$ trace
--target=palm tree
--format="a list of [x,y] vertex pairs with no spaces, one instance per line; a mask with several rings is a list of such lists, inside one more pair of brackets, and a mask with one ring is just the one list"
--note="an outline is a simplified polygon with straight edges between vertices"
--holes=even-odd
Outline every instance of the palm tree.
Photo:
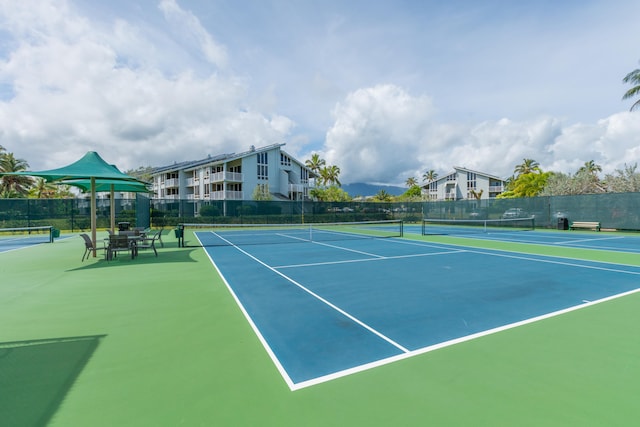
[[406,180],[405,185],[410,188],[417,185],[417,179],[414,177],[410,177]]
[[48,182],[42,178],[37,178],[35,183],[29,190],[29,196],[31,197],[40,199],[45,198],[54,198],[57,196],[58,192],[57,186],[53,184]]
[[583,166],[579,168],[578,173],[583,172],[596,176],[598,172],[602,172],[602,170],[601,166],[597,164],[592,160],[591,160],[587,162],[586,161],[584,165]]
[[319,153],[315,153],[310,157],[312,158],[305,161],[305,166],[310,169],[313,174],[317,177],[320,176],[320,172],[323,167],[326,166],[326,161],[320,157]]
[[520,175],[531,173],[536,171],[540,171],[539,163],[533,159],[529,159],[525,158],[522,164],[518,165],[514,168],[514,172],[516,177]]
[[378,201],[385,202],[391,201],[392,197],[392,196],[383,189],[381,189],[374,197],[374,199]]
[[[0,185],[3,194],[7,194],[14,192],[20,195],[25,195],[32,184],[32,180],[29,176],[13,175],[3,175]],[[4,153],[0,158],[0,171],[5,172],[19,172],[27,170],[29,166],[25,160],[15,158],[13,153]]]
[[482,195],[484,191],[482,188],[480,191],[477,191],[473,189],[471,189],[470,192],[473,197],[477,200],[481,200]]
[[338,186],[342,186],[338,178],[340,171],[340,167],[333,165],[323,167],[320,171],[321,180],[323,184],[328,185],[334,184]]
[[[630,89],[624,94],[622,99],[624,100],[640,95],[640,69],[635,69],[624,77],[623,82],[634,85],[631,89]],[[631,105],[630,111],[632,111],[640,106],[640,99],[635,102]]]
[[422,177],[423,181],[429,182],[433,181],[437,179],[438,175],[433,169],[432,169],[424,173]]

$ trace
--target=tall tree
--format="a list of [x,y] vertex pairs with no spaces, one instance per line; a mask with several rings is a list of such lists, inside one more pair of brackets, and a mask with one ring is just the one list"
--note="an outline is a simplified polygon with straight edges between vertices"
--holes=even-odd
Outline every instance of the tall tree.
[[334,185],[341,186],[339,179],[340,169],[337,165],[333,165],[323,167],[320,171],[321,180],[323,184],[328,185]]
[[524,158],[522,164],[518,165],[514,168],[514,174],[516,175],[516,179],[520,175],[531,173],[540,170],[539,163],[532,159]]
[[29,196],[33,198],[43,199],[46,198],[56,198],[58,194],[57,187],[55,184],[49,183],[43,178],[36,178],[35,184],[29,189]]
[[602,167],[594,162],[595,161],[591,160],[586,162],[583,166],[579,168],[578,173],[582,172],[590,174],[595,176],[598,172],[602,172]]
[[304,165],[308,168],[317,175],[318,175],[321,169],[325,166],[326,166],[326,161],[319,157],[321,156],[317,153],[313,153],[315,154],[312,154],[311,158],[306,160]]
[[374,194],[373,200],[383,202],[389,202],[392,200],[392,196],[387,192],[383,189],[381,189],[375,196]]
[[[26,195],[33,182],[31,178],[27,176],[13,175],[4,175],[1,180],[0,187],[3,194],[16,194],[20,196]],[[15,158],[14,153],[5,153],[0,156],[0,171],[5,172],[19,172],[27,170],[29,166],[25,160]]]
[[414,186],[417,186],[417,179],[414,177],[410,177],[406,180],[405,185],[410,188]]
[[435,171],[436,170],[431,169],[423,174],[422,178],[423,180],[423,182],[429,182],[433,181],[437,179],[438,175]]
[[511,183],[509,190],[497,196],[497,198],[511,198],[534,197],[540,195],[544,189],[547,183],[547,180],[552,176],[552,172],[543,172],[538,169],[536,171],[527,173],[521,174]]
[[[623,96],[623,100],[635,97],[640,95],[640,69],[635,69],[624,77],[623,83],[633,85]],[[629,109],[632,111],[639,107],[640,107],[640,99],[636,100]]]

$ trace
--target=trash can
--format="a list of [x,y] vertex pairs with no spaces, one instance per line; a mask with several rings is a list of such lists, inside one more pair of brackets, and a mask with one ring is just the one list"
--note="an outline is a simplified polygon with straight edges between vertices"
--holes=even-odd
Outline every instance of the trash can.
[[183,236],[183,230],[181,228],[177,228],[173,231],[175,232],[175,237],[178,238],[182,238]]
[[564,217],[558,217],[557,228],[559,230],[568,230],[569,228],[568,223],[568,219]]
[[52,228],[51,233],[52,231],[52,238],[59,238],[60,236],[60,230],[56,228]]
[[128,231],[130,228],[130,223],[128,222],[119,222],[118,225],[118,230],[121,231]]

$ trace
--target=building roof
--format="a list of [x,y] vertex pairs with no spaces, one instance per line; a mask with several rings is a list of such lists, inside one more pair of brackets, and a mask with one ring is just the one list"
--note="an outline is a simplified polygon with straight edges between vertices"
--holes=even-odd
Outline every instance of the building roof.
[[483,172],[477,171],[470,169],[464,167],[454,166],[454,170],[457,171],[461,171],[470,172],[490,178],[502,181],[506,181],[503,178]]
[[454,170],[435,179],[427,182],[422,185],[422,187],[427,187],[431,182],[435,182],[443,180],[450,175],[460,171],[465,172],[469,172],[486,177],[492,179],[499,180],[497,181],[505,182],[506,180],[497,176],[463,167],[457,166],[452,167]]
[[177,162],[171,165],[164,166],[153,168],[152,174],[164,173],[165,172],[183,170],[191,170],[206,164],[227,162],[249,156],[259,152],[267,151],[286,145],[283,143],[278,143],[259,148],[251,147],[248,151],[237,153],[222,154],[215,156],[209,156],[205,159]]

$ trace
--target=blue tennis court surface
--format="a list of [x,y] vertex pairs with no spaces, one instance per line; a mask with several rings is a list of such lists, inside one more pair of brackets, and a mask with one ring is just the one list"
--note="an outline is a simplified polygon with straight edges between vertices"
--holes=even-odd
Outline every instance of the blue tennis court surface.
[[[617,234],[606,232],[562,231],[558,232],[537,230],[533,232],[527,231],[490,231],[484,232],[480,229],[475,232],[468,230],[464,233],[457,234],[453,228],[443,233],[459,237],[519,243],[539,244],[555,246],[616,251],[621,252],[640,253],[640,236]],[[417,225],[404,225],[404,233],[421,234],[421,227]]]
[[26,248],[34,245],[51,242],[48,234],[31,234],[9,235],[3,235],[0,232],[0,252],[6,252]]
[[433,349],[591,304],[598,301],[638,290],[640,268],[620,265],[461,247],[398,238],[258,245],[205,247],[209,233],[197,233],[210,257],[288,385],[293,390],[429,351]]

